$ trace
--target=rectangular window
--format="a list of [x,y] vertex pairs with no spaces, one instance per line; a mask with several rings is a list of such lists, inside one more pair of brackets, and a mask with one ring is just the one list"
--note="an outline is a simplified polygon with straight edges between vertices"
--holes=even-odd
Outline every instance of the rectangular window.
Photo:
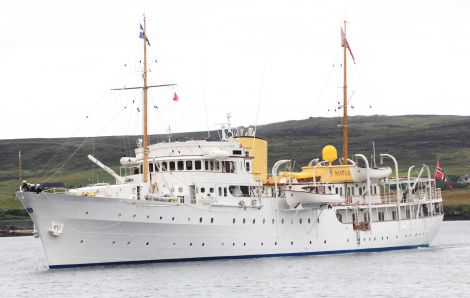
[[201,170],[201,162],[202,161],[199,160],[195,161],[194,166],[195,164],[195,170]]
[[397,211],[392,211],[392,220],[396,220],[397,219],[396,212]]
[[224,197],[227,197],[227,189],[228,188],[224,187]]
[[186,170],[192,170],[193,168],[193,161],[186,161]]
[[242,151],[240,150],[233,150],[233,155],[242,155]]
[[167,171],[167,162],[165,161],[161,163],[161,171]]
[[250,172],[250,162],[246,162],[246,171],[249,172]]
[[212,171],[214,170],[214,161],[210,161],[210,165],[209,163],[210,167],[209,170]]
[[384,212],[378,212],[378,220],[380,221],[384,221],[385,216],[384,218]]
[[155,171],[158,172],[159,172],[161,167],[160,162],[155,162]]
[[214,161],[214,171],[220,171],[220,162],[218,161]]
[[220,187],[218,187],[218,193],[221,198],[222,195],[222,188]]
[[176,162],[173,161],[169,162],[169,169],[170,171],[174,171],[175,169],[175,163]]
[[205,167],[204,169],[207,171],[209,170],[209,161],[206,160],[204,163]]
[[342,187],[339,188],[340,192],[340,196],[344,195],[343,194]]
[[407,209],[406,212],[406,218],[409,219],[411,218],[411,213],[409,209]]
[[359,190],[359,195],[362,195],[362,187],[360,187]]
[[149,163],[149,170],[150,172],[154,172],[154,164],[153,163]]
[[178,160],[177,165],[179,171],[184,170],[184,161],[179,161]]

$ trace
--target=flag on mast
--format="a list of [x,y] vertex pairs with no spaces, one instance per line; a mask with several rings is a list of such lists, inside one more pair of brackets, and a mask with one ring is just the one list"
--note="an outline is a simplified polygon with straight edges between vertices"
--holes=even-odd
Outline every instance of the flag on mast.
[[348,42],[346,38],[346,35],[342,28],[341,29],[341,47],[346,47],[348,49],[350,54],[352,58],[354,63],[355,63],[355,58],[352,52]]
[[454,192],[455,188],[449,181],[446,174],[444,172],[441,164],[440,161],[437,161],[436,171],[435,175],[435,179],[443,180],[452,192],[453,190]]
[[[145,34],[144,33],[144,29],[142,25],[140,23],[140,29],[139,38],[144,39]],[[146,37],[146,40],[149,47],[150,45],[150,43],[148,37]]]
[[173,101],[177,102],[179,99],[179,98],[176,92],[174,92]]

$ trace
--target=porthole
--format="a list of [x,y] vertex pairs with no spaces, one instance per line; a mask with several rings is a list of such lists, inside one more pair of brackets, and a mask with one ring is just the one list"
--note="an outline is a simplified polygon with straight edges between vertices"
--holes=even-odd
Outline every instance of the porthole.
[[244,241],[243,246],[246,246],[246,243]]
[[294,221],[291,217],[291,223],[292,225]]
[[282,217],[281,222],[281,224],[284,224],[284,219]]
[[272,220],[272,224],[276,223],[275,222],[274,217]]
[[116,242],[114,241],[112,242],[113,246]]
[[202,217],[200,217],[199,222],[202,223]]
[[162,220],[162,216],[160,216],[160,220]]
[[134,214],[133,217],[134,219],[136,216],[136,214]]
[[146,242],[147,247],[149,244],[149,242]]
[[349,242],[349,239],[347,239],[347,242]]
[[235,242],[234,243],[233,241],[232,246],[235,246]]
[[255,224],[255,219],[253,219],[253,224]]
[[293,241],[292,240],[290,244],[293,245]]
[[177,243],[173,242],[173,246],[177,245],[175,244]]
[[233,224],[235,224],[235,220],[236,221],[234,217],[233,219]]
[[265,245],[263,244],[265,243],[261,242],[261,246]]
[[80,240],[80,243],[83,243],[83,240]]
[[174,221],[174,219],[176,218],[172,217],[172,221]]
[[312,243],[311,239],[309,242],[310,246]]
[[277,246],[277,242],[273,243],[276,245],[274,246]]
[[299,218],[299,224],[302,224],[302,218]]
[[244,225],[246,221],[244,217],[243,219],[243,223]]
[[187,221],[188,219],[188,223],[190,221],[190,217],[188,217]]
[[90,213],[87,211],[86,210],[85,215],[88,215]]
[[149,219],[149,215],[147,215],[147,219]]
[[202,243],[203,248],[205,244],[206,243]]
[[224,246],[224,242],[223,243],[222,241],[221,246]]
[[308,224],[312,223],[311,222],[311,219],[309,217],[308,219]]
[[214,218],[211,218],[211,223],[215,222],[214,221]]
[[122,214],[120,213],[119,212],[118,217],[121,217]]
[[328,243],[326,242],[328,241],[324,240],[324,244]]
[[131,242],[127,242],[127,245],[130,245]]
[[388,241],[388,236],[386,238]]
[[189,246],[192,246],[192,243],[190,243]]
[[382,235],[381,240],[384,240],[384,237]]

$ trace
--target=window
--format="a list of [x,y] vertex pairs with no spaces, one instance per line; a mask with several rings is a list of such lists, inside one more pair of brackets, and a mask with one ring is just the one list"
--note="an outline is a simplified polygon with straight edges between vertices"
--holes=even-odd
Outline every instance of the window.
[[360,187],[359,190],[359,195],[362,195],[362,187]]
[[211,187],[209,190],[211,194],[212,193],[214,192],[214,188]]
[[158,172],[160,171],[161,166],[159,162],[155,162],[155,171]]
[[193,161],[186,161],[186,170],[192,170],[193,168]]
[[246,171],[249,172],[250,172],[250,162],[246,162]]
[[202,161],[199,160],[195,161],[195,162],[194,166],[195,170],[201,170],[201,162]]
[[222,188],[220,187],[219,186],[218,191],[219,196],[222,196]]
[[203,187],[200,188],[201,193],[204,193],[205,192],[205,188]]
[[169,162],[169,169],[170,171],[174,171],[175,169],[175,163],[176,162],[173,161]]
[[380,221],[384,221],[385,220],[384,213],[384,212],[378,212],[378,220]]
[[209,161],[206,160],[204,163],[205,167],[204,169],[207,170],[209,170]]
[[227,197],[227,187],[224,187],[224,197]]
[[341,197],[343,194],[343,190],[342,192],[343,188],[341,187],[339,188],[340,194]]
[[406,212],[406,219],[410,219],[411,217],[411,213],[409,209],[407,209]]
[[219,161],[213,161],[214,163],[214,171],[220,171],[220,165]]
[[178,161],[177,164],[178,170],[184,170],[184,161]]
[[233,155],[242,155],[242,151],[240,150],[233,150]]
[[153,163],[149,163],[149,170],[150,172],[154,172],[154,164]]
[[165,161],[161,163],[161,171],[167,171],[167,162]]
[[396,211],[392,211],[392,220],[396,220],[397,219],[396,215]]

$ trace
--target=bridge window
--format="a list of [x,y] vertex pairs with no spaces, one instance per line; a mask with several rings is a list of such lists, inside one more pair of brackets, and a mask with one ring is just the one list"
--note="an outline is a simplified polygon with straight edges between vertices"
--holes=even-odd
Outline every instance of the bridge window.
[[209,166],[209,161],[206,160],[204,163],[205,167],[204,166],[204,170],[209,170],[210,169]]
[[246,162],[246,171],[249,172],[250,172],[250,162]]
[[178,170],[184,170],[184,161],[179,161],[178,160],[177,165]]
[[384,212],[378,212],[378,220],[380,221],[384,221],[385,219]]
[[170,171],[174,171],[175,169],[175,163],[176,162],[173,161],[169,162],[169,169]]
[[193,168],[193,161],[186,161],[186,170],[192,170]]
[[200,160],[196,160],[194,164],[195,170],[201,170],[201,162]]
[[161,171],[167,171],[167,162],[165,161],[161,163]]
[[153,162],[151,163],[149,163],[149,172],[154,172],[154,166]]

